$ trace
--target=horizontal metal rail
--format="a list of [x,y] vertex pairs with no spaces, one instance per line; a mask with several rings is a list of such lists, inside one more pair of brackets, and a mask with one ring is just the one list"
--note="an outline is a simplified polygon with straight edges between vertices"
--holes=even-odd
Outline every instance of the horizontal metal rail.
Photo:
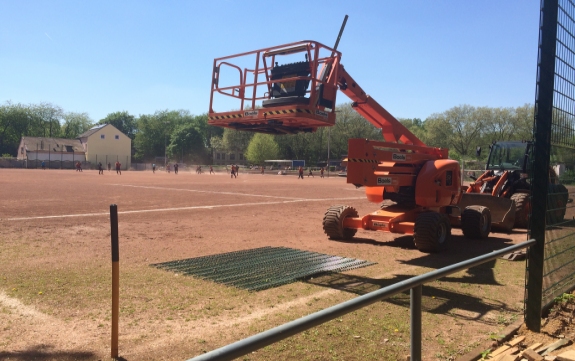
[[477,266],[512,252],[529,247],[534,244],[536,240],[532,239],[525,242],[518,244],[461,262],[402,281],[317,312],[252,336],[193,358],[187,361],[198,361],[215,360],[222,361],[234,359],[296,334],[344,315],[407,290],[411,290],[411,361],[421,361],[421,291],[423,285],[454,273]]

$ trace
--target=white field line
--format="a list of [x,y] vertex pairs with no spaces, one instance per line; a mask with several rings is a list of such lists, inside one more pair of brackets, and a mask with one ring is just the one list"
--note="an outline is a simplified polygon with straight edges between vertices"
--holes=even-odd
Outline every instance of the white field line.
[[36,310],[33,306],[27,306],[22,303],[17,299],[9,297],[7,294],[0,290],[0,305],[4,305],[15,310],[19,314],[23,316],[30,316],[41,319],[48,319],[49,317],[45,314]]
[[[117,214],[125,214],[142,213],[159,212],[180,211],[184,210],[211,209],[229,207],[252,206],[284,204],[304,202],[317,202],[343,200],[353,200],[364,199],[364,197],[346,197],[342,198],[307,199],[300,199],[280,201],[270,202],[245,203],[227,204],[218,205],[200,206],[178,207],[170,208],[148,209],[142,210],[120,211]],[[109,212],[100,212],[98,213],[70,214],[64,215],[40,216],[10,218],[0,219],[0,221],[15,221],[39,219],[69,218],[76,217],[109,216]]]
[[154,189],[174,191],[180,191],[201,193],[222,194],[227,195],[242,196],[257,197],[274,198],[283,199],[300,200],[304,199],[300,197],[289,197],[275,196],[255,194],[242,193],[230,192],[210,191],[200,190],[187,189],[175,188],[171,188],[152,186],[140,186],[120,184],[111,184],[109,185],[118,186],[139,188]]

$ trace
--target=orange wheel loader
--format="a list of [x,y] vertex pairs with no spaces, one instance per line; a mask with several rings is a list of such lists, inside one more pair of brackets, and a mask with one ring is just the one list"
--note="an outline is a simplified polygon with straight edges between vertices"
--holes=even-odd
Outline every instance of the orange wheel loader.
[[[490,153],[483,173],[478,177],[472,177],[473,181],[468,187],[463,187],[464,193],[460,202],[461,206],[472,205],[481,205],[487,207],[491,210],[493,228],[504,231],[509,232],[514,228],[528,228],[529,218],[531,211],[531,185],[529,181],[531,163],[532,143],[527,141],[501,141],[490,144]],[[546,220],[548,224],[555,224],[563,220],[567,203],[571,201],[566,187],[558,182],[558,178],[554,170],[549,168],[549,210]]]

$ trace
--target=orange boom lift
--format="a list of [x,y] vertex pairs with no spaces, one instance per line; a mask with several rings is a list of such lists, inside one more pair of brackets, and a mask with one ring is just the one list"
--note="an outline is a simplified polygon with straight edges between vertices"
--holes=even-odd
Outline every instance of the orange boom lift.
[[[491,216],[488,208],[470,205],[461,210],[458,204],[462,195],[459,163],[448,158],[448,149],[428,147],[363,90],[341,64],[341,53],[334,49],[315,41],[301,41],[225,57],[214,59],[208,124],[240,130],[274,134],[291,134],[316,131],[320,127],[335,125],[336,118],[335,107],[338,88],[352,101],[354,109],[368,121],[382,130],[384,142],[361,139],[349,139],[348,155],[347,182],[359,187],[364,187],[368,200],[377,204],[389,199],[393,203],[361,218],[353,207],[340,205],[329,208],[323,218],[323,231],[332,239],[351,239],[361,229],[413,235],[416,247],[423,252],[437,251],[445,247],[451,236],[451,225],[460,225],[466,238],[487,238],[491,228]],[[227,109],[239,109],[232,111],[216,111],[215,104],[221,101]]]

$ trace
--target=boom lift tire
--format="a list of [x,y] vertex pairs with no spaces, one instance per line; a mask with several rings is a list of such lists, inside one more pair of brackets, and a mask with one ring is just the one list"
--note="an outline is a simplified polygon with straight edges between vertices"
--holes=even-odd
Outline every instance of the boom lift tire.
[[358,217],[358,213],[356,209],[349,206],[339,205],[330,207],[326,212],[323,219],[323,229],[330,239],[337,240],[349,240],[353,238],[358,229],[346,228],[343,227],[343,220],[347,217]]
[[467,206],[464,210],[461,216],[461,228],[465,237],[471,239],[486,239],[491,231],[491,214],[489,208],[481,206]]
[[516,206],[516,212],[514,228],[528,228],[528,219],[530,212],[530,208],[531,204],[529,199],[530,195],[529,193],[515,193],[509,198],[514,201]]
[[417,249],[422,252],[438,252],[446,247],[451,238],[451,225],[447,215],[434,212],[425,212],[418,215],[414,227],[414,242]]

